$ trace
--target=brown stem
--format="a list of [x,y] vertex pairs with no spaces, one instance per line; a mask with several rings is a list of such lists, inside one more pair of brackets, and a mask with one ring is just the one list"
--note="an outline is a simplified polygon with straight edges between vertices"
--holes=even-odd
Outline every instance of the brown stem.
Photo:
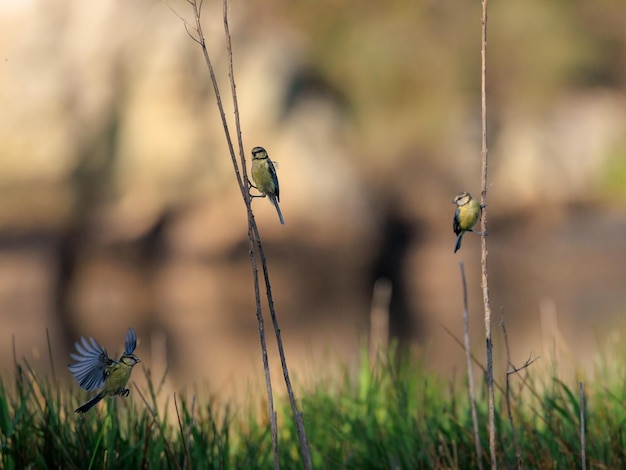
[[491,311],[489,295],[487,263],[488,258],[487,241],[487,185],[488,163],[487,128],[486,70],[487,24],[487,8],[488,0],[482,0],[482,30],[481,53],[481,93],[482,127],[482,147],[481,204],[483,208],[481,224],[481,231],[483,235],[481,241],[481,283],[483,292],[484,314],[487,361],[488,408],[489,420],[489,444],[491,460],[491,466],[493,470],[497,469],[495,419],[495,402],[493,368],[493,347],[491,327]]

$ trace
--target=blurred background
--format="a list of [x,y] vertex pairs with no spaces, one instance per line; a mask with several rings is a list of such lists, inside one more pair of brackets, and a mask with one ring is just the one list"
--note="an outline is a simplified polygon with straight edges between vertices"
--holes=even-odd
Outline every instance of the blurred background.
[[[246,213],[235,179],[206,65],[177,14],[193,24],[191,9],[184,0],[160,1],[2,0],[0,10],[0,371],[12,371],[14,354],[45,370],[48,366],[46,335],[48,331],[59,378],[71,380],[64,367],[79,336],[94,336],[112,354],[120,354],[127,326],[135,327],[141,340],[136,353],[157,377],[166,370],[173,390],[204,383],[216,394],[229,397],[257,382],[262,366],[248,253]],[[285,227],[267,200],[254,199],[253,206],[266,249],[276,306],[289,365],[297,383],[313,380],[341,363],[355,364],[361,346],[393,339],[445,376],[461,369],[464,353],[443,327],[462,339],[462,296],[458,262],[464,260],[468,279],[472,336],[477,356],[483,359],[484,329],[480,283],[480,237],[466,234],[461,252],[453,255],[452,198],[465,189],[480,197],[480,1],[270,1],[230,2],[236,80],[246,153],[261,144],[278,163]],[[626,290],[626,11],[622,0],[502,1],[490,3],[488,47],[489,166],[489,269],[497,365],[505,361],[498,321],[504,312],[514,361],[519,365],[530,355],[557,353],[564,364],[588,367],[608,340],[619,342],[625,330]],[[207,42],[234,131],[220,2],[204,0],[203,21]],[[269,318],[265,323],[277,385],[281,382]]]

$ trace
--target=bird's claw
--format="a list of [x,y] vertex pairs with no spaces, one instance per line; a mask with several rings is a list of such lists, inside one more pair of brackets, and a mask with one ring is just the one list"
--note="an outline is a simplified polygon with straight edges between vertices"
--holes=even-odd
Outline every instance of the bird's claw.
[[468,232],[471,232],[480,236],[487,236],[487,232],[482,232],[476,231],[472,229],[469,229]]

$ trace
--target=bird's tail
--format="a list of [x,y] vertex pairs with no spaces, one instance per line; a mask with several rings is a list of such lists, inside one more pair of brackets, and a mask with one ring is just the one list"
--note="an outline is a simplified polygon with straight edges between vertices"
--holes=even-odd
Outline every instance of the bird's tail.
[[284,225],[284,220],[277,198],[273,195],[268,195],[271,202],[274,206],[275,207],[279,217],[280,221],[280,223]]
[[91,409],[93,407],[106,396],[104,392],[100,392],[84,404],[75,410],[75,413],[85,413]]
[[460,249],[461,245],[462,237],[465,232],[462,231],[457,237],[456,245],[455,246],[454,253],[455,253]]

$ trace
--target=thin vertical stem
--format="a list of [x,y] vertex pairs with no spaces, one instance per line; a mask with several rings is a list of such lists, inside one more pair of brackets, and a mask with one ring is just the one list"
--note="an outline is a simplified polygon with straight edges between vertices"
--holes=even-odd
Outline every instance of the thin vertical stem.
[[464,343],[465,347],[468,377],[468,382],[473,429],[475,442],[477,469],[483,470],[482,459],[482,450],[476,406],[475,385],[472,364],[472,359],[470,343],[469,324],[469,315],[468,302],[467,285],[464,268],[464,264],[461,260],[460,265],[463,293],[463,311],[464,333]]
[[[256,241],[257,248],[261,262],[263,272],[270,315],[274,329],[284,378],[299,440],[301,455],[305,470],[312,470],[312,461],[302,414],[298,408],[292,386],[278,320],[275,310],[267,263],[260,235],[250,207],[250,197],[247,190],[248,183],[240,122],[235,80],[234,75],[232,55],[232,45],[228,19],[228,0],[223,0],[223,18],[229,66],[229,76],[233,101],[237,138],[245,186],[244,197],[248,211],[249,231],[249,239]],[[278,444],[275,413],[269,417],[272,421],[273,443],[275,458],[275,468],[278,468]],[[267,351],[264,341],[264,335],[262,335],[264,362],[267,355]],[[255,293],[258,299],[258,282],[255,278]],[[271,393],[271,384],[268,377],[268,393]],[[263,327],[262,316],[259,321],[260,328]],[[256,260],[252,260],[254,265],[256,270]],[[269,366],[265,372],[269,375]]]
[[237,134],[242,165],[243,177],[241,175],[239,165],[237,161],[214,69],[207,49],[200,19],[201,15],[202,1],[188,0],[194,9],[195,23],[195,29],[198,36],[196,40],[201,47],[215,93],[218,108],[237,181],[247,210],[248,222],[249,254],[253,276],[257,322],[261,346],[268,402],[268,416],[271,428],[274,460],[274,469],[279,470],[278,437],[277,419],[274,406],[270,371],[260,297],[260,290],[256,257],[254,253],[254,245],[255,237],[260,245],[259,237],[251,207],[250,197],[248,191],[248,183],[242,144],[236,95],[234,89],[234,79],[232,65],[232,51],[228,26],[226,0],[224,4],[224,12],[225,32],[227,37],[229,64],[229,73],[233,90],[233,98],[236,114]]
[[487,245],[487,187],[488,165],[487,126],[486,72],[487,24],[487,8],[488,0],[482,0],[482,30],[481,53],[481,92],[482,126],[482,147],[481,204],[483,208],[481,224],[481,231],[483,235],[481,241],[481,283],[483,292],[484,314],[487,360],[487,373],[489,420],[489,443],[492,469],[497,469],[495,423],[495,402],[493,368],[493,347],[491,327],[491,310],[489,296],[487,265],[488,254]]
[[522,470],[523,468],[522,454],[520,445],[514,423],[511,402],[511,398],[510,375],[517,372],[517,369],[513,365],[511,361],[509,344],[508,339],[508,335],[504,318],[504,315],[501,311],[501,326],[504,340],[507,359],[507,370],[505,374],[506,383],[505,396],[508,417],[516,453],[517,466],[518,470]]

